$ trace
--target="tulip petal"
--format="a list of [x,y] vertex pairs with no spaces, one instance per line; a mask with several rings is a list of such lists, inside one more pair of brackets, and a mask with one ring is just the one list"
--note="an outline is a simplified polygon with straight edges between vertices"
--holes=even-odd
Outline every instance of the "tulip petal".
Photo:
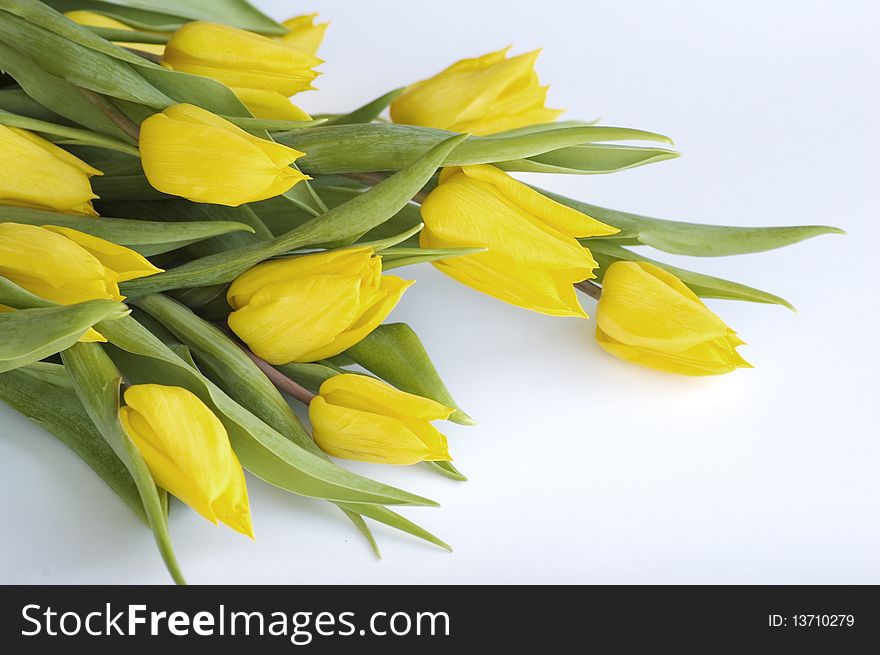
[[695,376],[726,374],[738,368],[748,368],[752,367],[735,349],[738,340],[734,341],[725,339],[703,343],[683,351],[667,352],[660,352],[616,342],[598,328],[596,336],[601,347],[611,354],[632,363],[666,372]]
[[341,331],[330,343],[315,349],[301,355],[303,361],[316,361],[337,355],[359,342],[383,322],[398,303],[404,293],[414,282],[402,279],[397,276],[382,276],[382,286],[378,293],[364,293],[369,290],[362,289],[361,297],[372,296],[372,302],[360,302],[357,314],[345,331]]
[[616,262],[605,273],[602,296],[597,314],[597,324],[604,334],[616,341],[650,350],[683,352],[707,342],[727,336],[729,329],[723,321],[714,314],[690,291],[681,292],[682,282],[670,286],[668,273],[657,267],[643,262]]
[[46,225],[42,228],[66,237],[91,254],[105,266],[115,273],[119,282],[123,282],[144,277],[163,272],[163,270],[154,266],[144,257],[135,251],[98,237],[81,232],[70,228],[50,225]]
[[312,118],[304,111],[292,103],[288,97],[276,92],[259,89],[239,88],[232,89],[241,101],[256,118],[272,120],[303,121],[308,121]]
[[298,48],[312,55],[316,53],[322,42],[329,22],[315,24],[316,13],[290,18],[281,24],[289,30],[287,34],[279,37],[286,45]]
[[284,364],[296,361],[312,361],[306,357],[317,348],[324,346],[349,326],[357,314],[359,298],[359,277],[353,276],[310,275],[304,278],[274,283],[263,287],[252,296],[249,303],[228,315],[228,326],[246,343],[254,353],[271,364]]
[[0,148],[4,154],[0,161],[0,204],[28,207],[97,216],[90,201],[98,197],[92,191],[89,178],[102,173],[59,147],[25,130],[0,125]]
[[483,181],[494,186],[505,200],[510,201],[530,216],[534,216],[566,235],[577,238],[606,236],[618,233],[620,229],[605,224],[579,211],[550,199],[527,185],[522,183],[494,166],[488,165],[470,165],[459,168],[469,178]]
[[385,464],[408,465],[417,463],[435,455],[429,447],[403,423],[395,418],[329,404],[319,395],[309,404],[309,415],[314,427],[314,437],[317,444],[329,455],[353,460]]
[[446,419],[453,413],[453,409],[433,400],[399,390],[388,384],[369,376],[354,374],[340,374],[327,379],[320,387],[320,395],[333,405],[356,409],[367,412],[372,411],[403,419],[421,419],[425,421]]
[[283,42],[230,26],[198,21],[185,24],[174,33],[165,48],[163,63],[176,70],[214,78],[231,87],[259,89],[274,91],[288,97],[309,88],[317,73],[311,69],[323,62],[308,52],[288,45]]
[[9,223],[0,223],[0,274],[30,292],[48,300],[61,304],[72,304],[94,299],[107,298],[118,300],[122,299],[113,274],[93,255],[66,237],[37,226]]

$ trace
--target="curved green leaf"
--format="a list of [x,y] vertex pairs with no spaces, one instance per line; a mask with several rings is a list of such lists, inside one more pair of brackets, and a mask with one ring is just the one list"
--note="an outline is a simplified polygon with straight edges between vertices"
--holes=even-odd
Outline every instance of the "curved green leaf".
[[51,307],[0,312],[0,373],[42,360],[71,346],[91,327],[102,320],[115,320],[126,316],[129,310],[124,304],[111,300],[94,300],[74,305]]
[[608,144],[592,145],[588,144],[568,147],[529,158],[499,162],[495,165],[503,170],[514,172],[526,172],[568,174],[607,174],[680,157],[679,153],[668,149],[612,145]]
[[326,121],[325,125],[339,125],[363,123],[369,123],[374,120],[398,97],[405,91],[405,88],[398,88],[362,106],[347,114],[332,117]]
[[382,324],[357,344],[345,351],[346,355],[367,370],[401,390],[435,400],[456,410],[448,419],[463,425],[474,425],[475,421],[458,406],[440,377],[421,341],[409,325],[402,323]]
[[741,227],[735,226],[723,226],[664,220],[610,209],[578,201],[541,189],[536,190],[559,202],[622,230],[613,238],[650,246],[669,253],[693,256],[726,256],[761,252],[790,245],[817,236],[828,234],[846,234],[842,229],[828,226]]
[[[312,174],[324,174],[387,171],[397,170],[409,164],[432,147],[450,137],[453,133],[437,129],[402,125],[368,123],[363,124],[320,126],[315,128],[275,134],[276,140],[307,153],[298,162],[304,172]],[[574,127],[562,127],[512,136],[469,137],[441,163],[446,166],[502,162],[533,157],[573,146],[610,141],[631,140],[669,142],[668,138],[659,134],[626,128],[587,125]],[[600,150],[611,146],[595,146]]]

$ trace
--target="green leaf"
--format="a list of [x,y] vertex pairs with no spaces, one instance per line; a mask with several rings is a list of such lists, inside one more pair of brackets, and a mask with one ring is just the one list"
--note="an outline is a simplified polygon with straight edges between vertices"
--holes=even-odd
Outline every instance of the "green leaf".
[[581,242],[590,249],[599,266],[597,272],[598,280],[601,281],[605,271],[614,261],[645,261],[656,265],[676,275],[695,293],[700,297],[726,299],[781,305],[795,311],[794,307],[785,299],[767,292],[734,282],[672,266],[640,255],[620,246],[609,240],[596,238],[598,239],[585,239]]
[[[92,4],[134,9],[147,11],[190,20],[204,20],[221,23],[268,35],[283,35],[288,31],[245,0],[183,0],[102,0],[104,1]],[[61,2],[49,0],[48,4],[60,7],[65,11],[73,7],[80,8],[83,2]]]
[[[73,22],[37,0],[0,0],[0,23],[0,40],[15,44],[47,71],[77,85],[109,96],[159,109],[175,102],[191,102],[220,115],[250,116],[249,112],[228,87],[210,78],[167,69],[99,37],[88,29]],[[24,48],[18,39],[29,39]]]
[[160,553],[171,576],[179,584],[186,583],[177,563],[168,531],[167,518],[160,493],[141,454],[124,430],[119,419],[121,376],[100,345],[92,343],[88,344],[79,343],[62,353],[62,359],[73,381],[75,389],[88,415],[103,437],[127,468],[137,488]]
[[467,481],[467,477],[460,472],[451,462],[443,462],[437,461],[435,462],[426,462],[426,465],[433,470],[451,479],[458,481]]
[[432,176],[441,163],[464,138],[457,136],[438,144],[405,168],[369,190],[288,232],[279,236],[264,244],[257,244],[202,258],[161,274],[125,283],[123,293],[130,298],[171,289],[206,286],[228,282],[261,261],[305,247],[338,242],[353,242],[364,233],[395,215]]
[[41,226],[52,225],[72,228],[131,248],[146,256],[150,256],[180,248],[196,242],[226,234],[244,232],[254,232],[253,228],[245,224],[229,221],[200,221],[185,223],[176,223],[103,217],[97,220],[92,217],[62,214],[29,208],[0,206],[0,220]]
[[[0,374],[0,397],[14,409],[42,427],[69,448],[97,473],[132,511],[146,524],[147,518],[134,481],[123,463],[103,438],[87,415],[76,393],[66,369],[60,365],[40,362]],[[63,493],[63,483],[59,488]]]
[[73,345],[90,327],[103,320],[115,320],[128,314],[128,308],[120,302],[101,299],[72,305],[0,312],[0,332],[3,336],[0,346],[0,372],[8,371],[43,359]]
[[474,420],[459,408],[437,372],[426,350],[415,332],[405,323],[382,324],[357,344],[344,352],[358,364],[401,390],[435,400],[456,410],[448,419],[463,425],[475,425]]
[[[46,108],[28,95],[23,88],[17,87],[10,87],[6,88],[0,88],[0,108],[8,112],[40,120],[62,124],[66,121],[64,118]],[[0,61],[2,61],[2,55],[0,55]]]
[[[315,128],[275,134],[276,140],[306,153],[298,162],[303,171],[312,174],[325,174],[388,171],[398,170],[412,162],[430,148],[448,138],[452,133],[438,129],[401,125],[368,123],[363,124],[319,126]],[[639,140],[670,142],[666,136],[634,129],[590,125],[574,127],[566,127],[510,136],[470,137],[452,152],[442,164],[446,166],[502,162],[531,158],[562,149],[561,158],[577,158],[567,152],[568,147],[610,141]],[[618,147],[596,145],[591,151],[594,159],[597,153],[609,149],[613,156],[619,156]],[[664,150],[651,155],[673,152]]]
[[554,173],[559,174],[606,174],[680,157],[679,153],[666,149],[602,144],[604,145],[581,145],[564,148],[529,158],[498,162],[497,166],[503,170],[514,172]]
[[337,116],[333,117],[326,121],[325,125],[339,125],[363,123],[369,123],[376,119],[391,103],[405,91],[405,88],[398,88],[370,102],[347,114]]
[[116,347],[109,350],[114,360],[131,383],[158,383],[185,387],[214,410],[226,428],[235,451],[245,468],[271,484],[304,496],[342,502],[417,505],[437,505],[432,501],[368,479],[347,471],[300,447],[233,400],[215,384],[181,359],[169,348],[129,316],[123,320],[99,325],[101,332]]
[[621,233],[612,238],[650,246],[669,253],[693,256],[724,256],[762,252],[789,245],[817,236],[828,234],[846,234],[837,227],[821,226],[751,227],[721,226],[664,220],[623,212],[581,202],[537,188],[542,193],[559,202],[621,229]]
[[131,142],[130,137],[104,115],[96,111],[94,105],[83,96],[76,87],[64,79],[45,71],[32,59],[12,46],[5,44],[0,39],[0,67],[11,75],[31,98],[54,113],[93,130],[113,137]]
[[341,503],[340,508],[355,511],[364,516],[434,544],[448,551],[453,551],[450,546],[429,532],[388,508],[377,505],[357,506]]
[[[84,34],[111,48],[130,54],[126,51],[104,40],[33,0],[0,0],[0,41],[14,46],[49,73],[74,84],[101,93],[153,107],[162,108],[173,102],[168,96],[151,84],[127,63],[96,48],[83,45],[62,34],[79,33]],[[53,22],[29,22],[45,18],[49,21],[62,20],[66,25],[59,33],[52,30]]]

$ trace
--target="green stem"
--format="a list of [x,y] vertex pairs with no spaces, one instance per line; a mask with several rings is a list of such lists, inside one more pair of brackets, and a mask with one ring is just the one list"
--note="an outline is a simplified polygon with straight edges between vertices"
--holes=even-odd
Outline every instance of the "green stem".
[[591,281],[585,280],[574,285],[576,289],[596,300],[599,300],[602,292],[601,287]]

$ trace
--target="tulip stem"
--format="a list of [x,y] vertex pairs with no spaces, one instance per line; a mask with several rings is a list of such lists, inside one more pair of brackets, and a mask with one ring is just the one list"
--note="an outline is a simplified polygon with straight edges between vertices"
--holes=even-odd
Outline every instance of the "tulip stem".
[[585,280],[574,285],[576,289],[598,301],[602,292],[601,287],[593,282]]
[[[389,175],[381,173],[375,172],[377,173],[350,173],[345,175],[351,179],[369,184],[373,186],[384,181]],[[412,197],[412,202],[420,204],[424,201],[428,194],[424,191],[420,191]]]
[[77,91],[93,104],[97,109],[122,131],[129,136],[137,143],[140,133],[140,129],[133,121],[106,98],[88,89],[81,87],[76,87]]
[[278,389],[303,403],[307,406],[316,395],[290,378],[285,375],[273,366],[253,353],[247,348],[239,344],[242,349],[247,355]]

